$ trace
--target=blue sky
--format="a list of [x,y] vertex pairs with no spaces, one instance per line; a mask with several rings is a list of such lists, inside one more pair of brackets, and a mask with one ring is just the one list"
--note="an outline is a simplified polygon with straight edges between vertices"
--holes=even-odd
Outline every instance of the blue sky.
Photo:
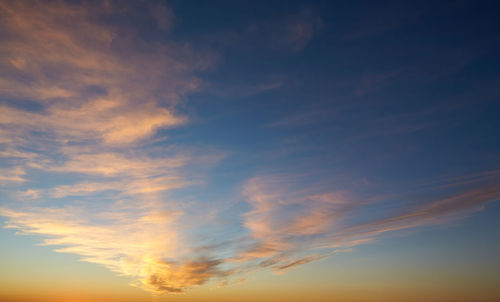
[[[105,2],[83,1],[6,1],[0,5],[0,146],[0,213],[3,225],[2,240],[9,247],[0,255],[3,265],[43,254],[39,270],[48,265],[64,277],[66,266],[92,273],[115,287],[123,276],[139,291],[162,297],[170,293],[186,293],[186,299],[202,299],[206,289],[229,288],[233,296],[251,289],[266,291],[266,280],[279,280],[276,291],[292,288],[302,279],[305,288],[319,288],[318,299],[333,291],[378,290],[389,300],[404,297],[411,288],[426,289],[428,276],[443,275],[442,284],[432,290],[460,289],[472,279],[456,277],[480,275],[483,285],[474,282],[463,292],[490,302],[499,296],[492,286],[500,277],[488,264],[497,262],[500,184],[499,27],[496,2],[453,1],[423,2],[312,1],[192,2],[183,1]],[[1,278],[12,296],[20,282],[8,276],[30,268],[9,266]],[[354,282],[362,275],[390,273],[372,284]],[[400,284],[393,293],[387,285]],[[327,274],[337,268],[345,274]]]

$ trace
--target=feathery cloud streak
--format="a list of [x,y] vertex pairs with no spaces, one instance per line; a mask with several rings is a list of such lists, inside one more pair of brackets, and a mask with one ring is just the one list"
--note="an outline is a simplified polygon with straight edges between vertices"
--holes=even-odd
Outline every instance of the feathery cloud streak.
[[384,233],[423,226],[427,226],[447,222],[474,211],[482,209],[486,203],[500,200],[500,184],[497,178],[487,183],[475,183],[472,187],[460,192],[448,193],[448,196],[421,201],[415,206],[406,206],[401,210],[376,219],[360,221],[360,217],[369,217],[370,206],[384,200],[372,201],[352,197],[344,192],[327,192],[318,194],[314,185],[311,193],[311,189],[300,189],[300,179],[282,175],[269,175],[252,178],[247,184],[244,191],[252,210],[244,214],[244,226],[249,230],[251,239],[247,249],[237,256],[238,261],[258,261],[260,266],[271,267],[277,272],[319,259],[337,252],[348,251],[354,246],[371,242]]

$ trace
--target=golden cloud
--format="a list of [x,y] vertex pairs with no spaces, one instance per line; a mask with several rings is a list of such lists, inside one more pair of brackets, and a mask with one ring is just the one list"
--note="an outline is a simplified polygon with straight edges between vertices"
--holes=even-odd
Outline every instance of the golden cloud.
[[[181,292],[187,287],[200,284],[218,273],[218,261],[204,257],[179,259],[180,252],[188,246],[180,237],[176,220],[183,215],[174,204],[160,197],[172,190],[192,183],[181,170],[192,161],[185,151],[179,156],[166,147],[159,154],[143,147],[152,144],[159,130],[186,124],[188,118],[176,112],[176,106],[185,95],[197,90],[201,83],[194,73],[211,65],[211,56],[193,50],[188,44],[171,41],[146,42],[137,36],[134,28],[108,23],[107,19],[117,11],[132,13],[133,7],[114,2],[79,3],[39,1],[1,1],[0,6],[0,26],[3,30],[0,51],[0,101],[0,133],[1,157],[5,164],[0,170],[0,184],[24,184],[43,174],[42,178],[66,174],[66,179],[49,183],[50,188],[36,188],[29,186],[11,195],[24,202],[4,206],[0,213],[8,219],[6,227],[45,237],[44,244],[59,246],[55,251],[78,254],[86,261],[103,265],[111,270],[134,279],[133,284],[154,293]],[[169,30],[173,16],[167,7],[157,4],[149,10],[161,30]],[[55,207],[50,201],[66,197],[67,207]],[[92,199],[87,203],[72,203],[75,197]]]

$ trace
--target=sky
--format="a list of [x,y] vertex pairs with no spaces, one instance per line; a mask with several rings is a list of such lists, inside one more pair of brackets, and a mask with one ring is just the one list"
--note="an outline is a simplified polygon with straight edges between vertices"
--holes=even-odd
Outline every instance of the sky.
[[0,300],[8,302],[219,301],[500,301],[500,35],[499,4],[495,1],[23,1],[1,0],[0,13]]

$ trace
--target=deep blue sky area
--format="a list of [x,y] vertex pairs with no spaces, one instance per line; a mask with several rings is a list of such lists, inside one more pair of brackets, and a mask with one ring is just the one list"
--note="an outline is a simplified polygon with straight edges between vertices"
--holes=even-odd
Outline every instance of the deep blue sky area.
[[[192,4],[184,2],[174,3],[175,10],[179,13],[178,28],[174,28],[174,37],[193,39],[217,53],[220,66],[202,73],[202,77],[209,80],[208,92],[202,92],[189,98],[199,120],[191,127],[193,135],[252,154],[278,148],[291,148],[286,142],[300,139],[303,145],[313,147],[300,153],[321,165],[359,164],[361,169],[381,169],[380,165],[386,165],[385,175],[397,178],[404,176],[426,177],[433,174],[454,173],[486,169],[499,162],[499,141],[495,139],[499,125],[498,86],[499,48],[497,6],[496,2],[392,2],[378,3],[358,2],[340,3],[332,1],[304,3],[300,2],[240,3],[230,2]],[[298,17],[317,23],[313,38],[299,53],[286,44],[272,46],[275,24],[283,24]]]

